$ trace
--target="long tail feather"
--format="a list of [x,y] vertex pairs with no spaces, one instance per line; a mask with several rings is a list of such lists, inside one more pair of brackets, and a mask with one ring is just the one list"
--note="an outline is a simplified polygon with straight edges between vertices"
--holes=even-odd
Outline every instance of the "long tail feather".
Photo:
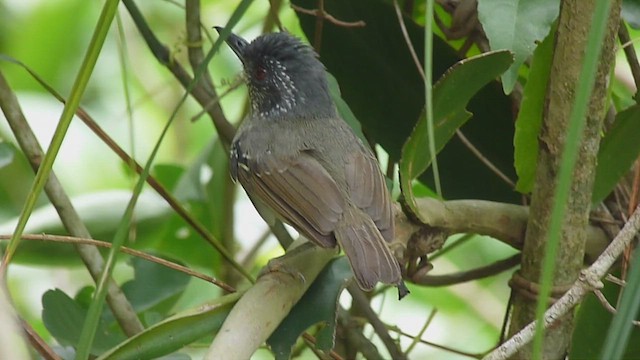
[[378,282],[397,285],[399,290],[400,298],[408,292],[402,281],[400,267],[397,261],[390,251],[384,239],[371,218],[358,209],[351,208],[345,212],[335,229],[335,237],[344,250],[349,260],[359,286],[366,291],[372,290]]

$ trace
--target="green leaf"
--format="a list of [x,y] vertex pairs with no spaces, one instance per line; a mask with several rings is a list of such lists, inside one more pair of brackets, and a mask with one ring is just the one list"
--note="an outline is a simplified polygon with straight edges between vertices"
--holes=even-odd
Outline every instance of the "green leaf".
[[[507,50],[482,54],[472,58],[464,60],[455,65],[434,85],[433,106],[435,147],[437,152],[449,141],[456,131],[471,115],[466,109],[468,101],[484,86],[507,69],[513,60],[511,55]],[[427,123],[424,114],[419,120],[412,134],[404,146],[400,167],[401,188],[407,202],[417,214],[417,209],[412,192],[412,181],[426,170],[431,162],[431,155],[428,150]]]
[[[152,175],[153,175],[155,179],[167,189],[170,190],[174,189],[179,180],[184,172],[184,168],[182,166],[175,164],[158,164],[153,167]],[[130,167],[127,167],[129,170],[130,172]]]
[[[87,308],[82,306],[76,301],[70,297],[60,289],[48,290],[43,296],[42,301],[43,309],[42,318],[45,325],[48,330],[56,339],[61,345],[77,346],[80,336],[82,326],[87,313]],[[123,341],[126,338],[119,332],[110,331],[107,323],[102,318],[98,326],[98,330],[102,336],[97,337],[92,346],[91,353],[95,355],[99,354]]]
[[514,163],[518,179],[515,189],[524,194],[532,191],[537,163],[538,147],[538,137],[542,123],[542,119],[549,75],[552,61],[555,34],[553,30],[538,47],[534,53],[527,82],[524,89],[521,105],[515,125],[516,127],[514,141]]
[[623,0],[622,5],[622,10],[621,14],[623,18],[632,28],[636,29],[640,28],[640,1],[636,0]]
[[[605,339],[609,330],[613,314],[606,310],[594,294],[590,293],[585,299],[578,308],[574,330],[572,335],[570,359],[596,359],[601,353]],[[640,358],[640,348],[636,345],[640,343],[640,330],[636,326],[633,330],[624,354],[623,359],[636,359]],[[618,303],[619,286],[605,281],[605,287],[601,290],[607,299],[609,303],[614,305]]]
[[13,159],[14,159],[15,149],[11,144],[4,142],[0,142],[0,168],[3,168],[12,163]]
[[478,5],[478,18],[489,40],[491,49],[495,50],[502,49],[508,49],[514,53],[515,59],[509,70],[502,75],[504,93],[510,93],[517,82],[519,68],[533,52],[536,46],[536,42],[541,41],[547,36],[553,22],[557,18],[559,10],[559,0],[524,0],[520,1],[506,0],[479,0]]
[[638,334],[637,326],[631,322],[636,320],[640,309],[640,271],[636,271],[640,266],[640,251],[636,250],[633,254],[633,258],[630,268],[633,269],[626,278],[626,283],[616,308],[616,313],[613,317],[605,339],[601,357],[603,359],[621,359],[629,343],[637,350],[638,342],[629,342],[633,333]]
[[162,314],[166,316],[166,313],[179,297],[185,289],[190,279],[188,275],[174,270],[158,264],[135,257],[131,259],[135,276],[133,280],[129,281],[122,285],[122,290],[133,306],[136,313],[141,313],[153,309],[162,304],[163,309]]
[[233,306],[242,294],[239,292],[219,298],[215,301],[175,315],[126,340],[100,356],[99,360],[151,359],[169,354],[219,329]]
[[338,298],[348,280],[352,278],[353,274],[345,256],[333,260],[323,269],[309,289],[269,338],[267,342],[275,355],[276,359],[282,360],[290,358],[292,348],[298,338],[306,329],[315,324],[322,323],[325,327],[316,334],[317,341],[317,349],[328,350],[333,347],[335,334],[337,307]]
[[630,170],[634,162],[640,154],[640,143],[639,139],[640,129],[640,105],[635,105],[630,108],[617,114],[616,119],[612,127],[606,134],[601,142],[597,160],[596,174],[592,199],[592,204],[598,204],[609,194],[622,177],[625,174]]

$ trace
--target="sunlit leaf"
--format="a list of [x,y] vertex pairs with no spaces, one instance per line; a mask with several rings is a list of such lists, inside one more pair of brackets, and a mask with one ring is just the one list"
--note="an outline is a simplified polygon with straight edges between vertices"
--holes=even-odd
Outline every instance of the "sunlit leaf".
[[522,1],[500,0],[479,0],[478,5],[478,18],[493,50],[506,49],[512,51],[515,56],[514,62],[508,71],[503,74],[502,79],[505,92],[510,93],[518,79],[518,72],[520,67],[533,52],[536,46],[536,42],[543,40],[549,32],[551,25],[558,15],[560,2],[556,0],[530,0]]

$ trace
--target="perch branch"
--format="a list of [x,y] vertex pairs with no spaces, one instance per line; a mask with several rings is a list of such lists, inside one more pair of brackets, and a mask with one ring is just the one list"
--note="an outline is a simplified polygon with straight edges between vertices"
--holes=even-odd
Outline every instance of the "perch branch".
[[286,254],[282,257],[274,260],[267,266],[267,270],[237,303],[227,317],[204,357],[205,360],[223,359],[232,360],[249,359],[258,347],[262,345],[302,296],[323,268],[335,254],[335,250],[327,249],[322,249],[316,246],[310,246],[299,252]]

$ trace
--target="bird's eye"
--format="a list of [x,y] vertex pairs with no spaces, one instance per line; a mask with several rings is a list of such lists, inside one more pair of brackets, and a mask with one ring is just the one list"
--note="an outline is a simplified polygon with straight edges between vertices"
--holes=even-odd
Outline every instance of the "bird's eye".
[[265,80],[267,75],[267,71],[264,67],[260,66],[258,66],[255,71],[255,76],[256,80],[260,81],[264,81]]

